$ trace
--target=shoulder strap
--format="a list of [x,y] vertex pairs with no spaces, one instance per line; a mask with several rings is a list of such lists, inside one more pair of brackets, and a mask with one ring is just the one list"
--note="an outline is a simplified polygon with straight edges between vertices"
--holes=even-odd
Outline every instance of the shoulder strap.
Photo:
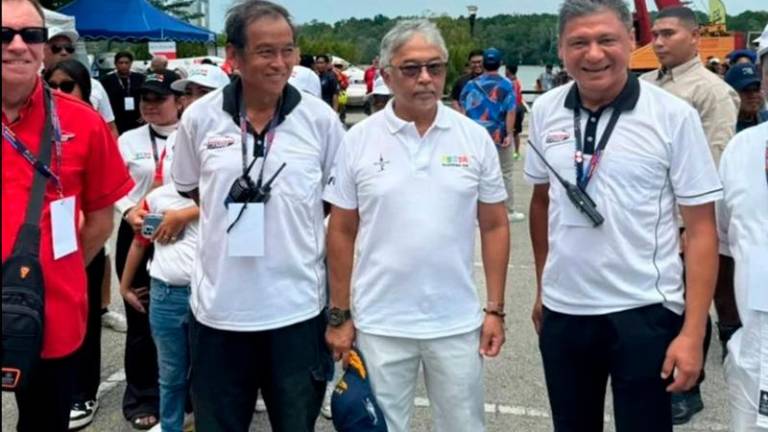
[[[39,254],[40,234],[39,222],[42,211],[47,180],[38,170],[33,170],[34,177],[24,223],[20,229],[17,237],[14,249],[14,253],[22,253],[32,254],[36,256]],[[51,157],[51,147],[53,128],[51,117],[51,92],[46,86],[43,90],[45,109],[45,115],[43,131],[40,144],[40,153],[38,159],[41,163],[49,165]]]

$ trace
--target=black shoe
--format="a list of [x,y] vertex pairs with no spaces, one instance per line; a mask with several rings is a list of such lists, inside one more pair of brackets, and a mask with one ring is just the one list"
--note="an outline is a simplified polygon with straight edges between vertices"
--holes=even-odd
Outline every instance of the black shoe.
[[99,404],[97,400],[92,400],[90,401],[73,403],[70,413],[69,430],[74,430],[82,428],[90,424],[93,420],[95,414],[99,407]]
[[672,423],[675,425],[680,425],[688,423],[696,413],[702,411],[704,407],[703,404],[698,386],[693,389],[686,392],[680,393],[672,394],[671,410],[672,414]]

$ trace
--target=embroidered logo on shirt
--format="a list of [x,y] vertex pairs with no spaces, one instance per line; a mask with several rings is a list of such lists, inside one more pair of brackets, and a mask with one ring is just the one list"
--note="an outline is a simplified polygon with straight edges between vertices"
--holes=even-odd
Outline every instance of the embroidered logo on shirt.
[[70,132],[62,131],[61,134],[61,142],[64,143],[68,142],[75,138],[75,134]]
[[138,161],[139,160],[152,159],[153,157],[152,153],[150,152],[136,152],[134,156],[134,160]]
[[549,144],[552,143],[561,142],[566,140],[570,138],[570,134],[566,131],[555,131],[547,134],[545,138],[545,143]]
[[207,149],[211,150],[214,149],[219,149],[231,146],[235,142],[234,138],[226,136],[215,136],[210,138],[209,138],[206,144]]
[[380,154],[379,160],[373,164],[379,168],[379,172],[383,172],[384,171],[386,166],[391,162],[389,161],[384,159],[382,154]]
[[467,155],[443,155],[441,159],[441,165],[444,167],[460,167],[465,168],[469,167],[470,163],[470,157]]

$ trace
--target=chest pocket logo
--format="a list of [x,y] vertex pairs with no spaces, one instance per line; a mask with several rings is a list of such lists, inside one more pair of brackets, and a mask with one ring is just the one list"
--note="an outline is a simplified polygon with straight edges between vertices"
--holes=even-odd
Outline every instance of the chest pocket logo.
[[464,153],[460,155],[443,155],[441,158],[441,165],[444,167],[454,167],[469,168],[470,164],[470,157]]
[[382,154],[380,154],[379,157],[378,161],[374,162],[374,164],[372,164],[378,168],[378,172],[383,172],[388,164],[390,163],[390,161],[384,159]]
[[220,149],[228,147],[234,144],[235,141],[234,138],[226,136],[214,136],[209,138],[206,142],[206,148],[210,150]]
[[153,157],[152,153],[150,152],[137,152],[134,156],[134,160],[136,161],[148,159],[152,159]]

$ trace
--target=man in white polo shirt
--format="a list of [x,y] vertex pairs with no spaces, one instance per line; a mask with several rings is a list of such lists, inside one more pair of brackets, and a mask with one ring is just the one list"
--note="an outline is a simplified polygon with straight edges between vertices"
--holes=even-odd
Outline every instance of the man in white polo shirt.
[[[611,378],[617,431],[672,431],[670,392],[682,392],[695,384],[701,370],[703,339],[717,271],[717,242],[713,202],[722,196],[722,190],[698,115],[689,105],[648,83],[639,81],[628,73],[628,62],[633,46],[631,14],[623,0],[566,0],[560,8],[559,53],[575,83],[551,90],[535,102],[530,130],[531,149],[526,156],[525,176],[534,186],[530,215],[531,233],[537,272],[537,298],[532,318],[537,329],[555,430],[602,430],[606,381]],[[684,299],[676,209],[678,205],[687,230],[685,295]],[[581,209],[598,212],[590,218]],[[566,188],[554,174],[569,182]]]
[[[768,432],[768,298],[766,284],[768,273],[765,269],[768,261],[768,123],[763,123],[737,134],[727,146],[720,162],[720,173],[724,188],[724,199],[718,204],[718,222],[721,254],[732,257],[735,264],[735,272],[731,275],[735,293],[736,303],[742,327],[735,332],[728,343],[728,354],[725,360],[725,372],[731,412],[731,430],[742,432]],[[758,53],[761,57],[764,94],[768,102],[768,25],[760,38]]]
[[[501,175],[496,148],[485,129],[441,103],[448,53],[437,26],[425,20],[401,21],[381,40],[382,75],[394,96],[385,108],[352,128],[343,141],[324,198],[333,205],[328,230],[328,253],[331,289],[330,316],[326,338],[337,359],[347,355],[354,341],[363,353],[376,399],[384,412],[389,432],[408,432],[419,368],[423,364],[428,395],[432,405],[434,431],[484,431],[482,356],[496,357],[504,341],[504,288],[509,252],[509,231],[504,202],[507,196]],[[473,279],[475,223],[479,223],[487,290],[487,307],[481,310]]]
[[[287,10],[268,1],[250,0],[238,3],[228,11],[225,29],[228,39],[227,54],[242,74],[232,83],[201,98],[187,108],[177,132],[172,177],[178,190],[196,199],[200,204],[199,240],[191,290],[191,386],[197,431],[248,431],[258,391],[262,391],[274,432],[313,432],[332,362],[323,338],[325,328],[326,282],[324,258],[324,209],[321,194],[344,130],[333,110],[317,98],[306,96],[287,83],[294,61],[295,34]],[[266,183],[274,178],[269,191]]]

